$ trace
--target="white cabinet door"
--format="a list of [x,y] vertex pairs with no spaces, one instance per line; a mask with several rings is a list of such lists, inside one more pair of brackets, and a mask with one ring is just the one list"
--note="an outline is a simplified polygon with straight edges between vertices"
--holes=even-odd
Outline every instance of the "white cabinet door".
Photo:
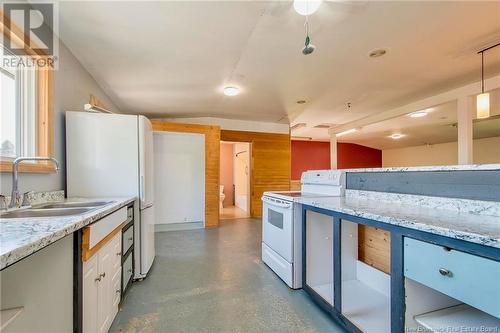
[[99,283],[97,279],[99,275],[98,268],[98,255],[95,255],[87,261],[83,263],[83,332],[97,332],[98,322],[97,316],[98,312],[98,287]]
[[118,312],[118,306],[120,301],[121,291],[121,277],[122,267],[121,263],[122,253],[122,234],[118,233],[112,241],[112,247],[113,263],[111,272],[111,288],[110,292],[111,302],[110,307],[111,323]]
[[98,260],[99,274],[102,278],[99,282],[98,299],[98,332],[106,333],[111,325],[112,318],[111,317],[111,302],[112,302],[110,293],[111,287],[111,273],[113,265],[113,261],[114,257],[112,253],[113,248],[111,243],[107,243],[98,253]]
[[83,263],[83,332],[94,333],[98,332],[104,333],[108,331],[118,311],[118,305],[120,301],[121,287],[121,231],[87,261]]

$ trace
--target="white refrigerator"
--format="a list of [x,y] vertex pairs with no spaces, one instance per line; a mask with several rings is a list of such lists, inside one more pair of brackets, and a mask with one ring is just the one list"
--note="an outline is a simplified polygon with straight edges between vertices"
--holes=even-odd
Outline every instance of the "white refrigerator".
[[133,196],[137,198],[134,214],[134,279],[140,279],[146,276],[153,262],[155,256],[154,237],[153,139],[152,125],[145,116],[81,112],[68,112],[66,114],[66,147],[67,193],[68,197],[114,197]]

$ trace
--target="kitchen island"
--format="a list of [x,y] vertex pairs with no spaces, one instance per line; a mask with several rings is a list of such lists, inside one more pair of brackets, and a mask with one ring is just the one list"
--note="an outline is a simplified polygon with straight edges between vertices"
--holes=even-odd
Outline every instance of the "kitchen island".
[[[500,234],[500,201],[495,199],[500,187],[500,165],[482,166],[408,168],[366,169],[346,170],[346,197],[300,198],[303,210],[303,274],[304,288],[318,304],[350,332],[397,332],[426,330],[435,331],[465,327],[498,329],[500,325]],[[359,257],[363,247],[371,249],[376,256],[386,258],[389,263],[386,271]],[[374,233],[361,246],[362,231],[367,228],[381,233],[381,237]],[[447,196],[437,196],[425,191],[435,191],[428,184]],[[387,252],[376,244],[380,242],[387,242]],[[451,185],[454,191],[447,191]]]

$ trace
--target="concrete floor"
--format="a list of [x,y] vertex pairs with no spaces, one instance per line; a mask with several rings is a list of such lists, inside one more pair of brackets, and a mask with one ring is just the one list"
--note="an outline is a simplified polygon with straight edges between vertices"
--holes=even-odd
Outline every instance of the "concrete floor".
[[290,290],[261,260],[261,221],[253,219],[224,220],[217,229],[162,232],[156,234],[156,258],[151,273],[144,281],[133,284],[126,295],[121,308],[111,328],[110,332],[344,332],[327,315],[314,305],[305,292]]

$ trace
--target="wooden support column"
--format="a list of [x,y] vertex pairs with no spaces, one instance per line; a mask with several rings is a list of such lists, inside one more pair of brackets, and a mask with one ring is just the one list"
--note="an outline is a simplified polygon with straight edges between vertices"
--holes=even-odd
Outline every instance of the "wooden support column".
[[337,140],[336,133],[334,133],[330,128],[329,132],[330,136],[330,168],[333,169],[337,169]]
[[457,98],[457,108],[458,130],[458,164],[473,164],[473,111],[472,98],[467,96]]

